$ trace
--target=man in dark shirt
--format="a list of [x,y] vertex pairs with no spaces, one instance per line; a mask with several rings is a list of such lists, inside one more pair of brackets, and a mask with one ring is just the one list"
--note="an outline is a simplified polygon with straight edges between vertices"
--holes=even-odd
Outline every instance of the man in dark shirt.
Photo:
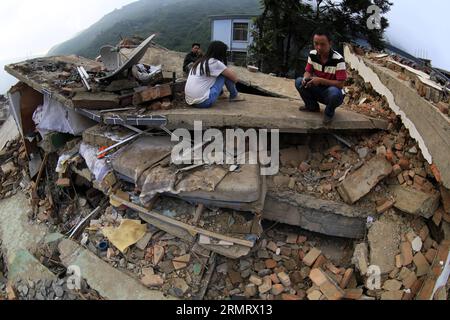
[[196,43],[195,42],[192,46],[192,50],[185,58],[183,65],[183,71],[187,74],[189,74],[190,70],[193,65],[202,55],[201,48],[200,44]]
[[326,108],[324,114],[324,124],[329,124],[332,120],[335,114],[335,110],[343,103],[344,97],[342,90],[347,77],[346,64],[344,58],[338,53],[332,49],[332,45],[329,33],[324,30],[317,30],[314,35],[314,44],[315,50],[311,51],[308,60],[304,77],[298,78],[296,82],[296,87],[305,103],[305,106],[300,108],[300,111],[311,112],[320,112],[320,108],[318,102],[325,104]]

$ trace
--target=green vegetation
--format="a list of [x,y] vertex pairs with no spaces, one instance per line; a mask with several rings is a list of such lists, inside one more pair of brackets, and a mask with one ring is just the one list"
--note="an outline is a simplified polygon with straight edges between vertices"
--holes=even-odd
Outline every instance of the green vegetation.
[[98,56],[100,47],[107,44],[116,45],[122,38],[134,36],[145,38],[154,33],[158,34],[156,42],[172,50],[181,51],[189,51],[192,42],[200,42],[205,48],[211,40],[211,30],[209,16],[214,15],[241,14],[253,14],[257,15],[261,13],[261,6],[258,0],[145,0],[141,0],[114,11],[104,17],[98,22],[72,39],[57,46],[50,50],[49,55],[75,54],[91,58]]

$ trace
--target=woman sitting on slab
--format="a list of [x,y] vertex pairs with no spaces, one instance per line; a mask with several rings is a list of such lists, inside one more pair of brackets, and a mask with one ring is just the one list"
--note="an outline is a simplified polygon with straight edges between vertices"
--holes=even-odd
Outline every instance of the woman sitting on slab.
[[224,43],[219,41],[215,41],[211,43],[205,56],[198,60],[193,66],[189,74],[185,90],[186,102],[190,105],[199,108],[211,108],[222,93],[225,85],[230,94],[229,99],[230,102],[237,101],[241,101],[245,100],[239,94],[236,88],[236,84],[238,81],[238,77],[232,70],[227,67],[227,52],[228,46]]

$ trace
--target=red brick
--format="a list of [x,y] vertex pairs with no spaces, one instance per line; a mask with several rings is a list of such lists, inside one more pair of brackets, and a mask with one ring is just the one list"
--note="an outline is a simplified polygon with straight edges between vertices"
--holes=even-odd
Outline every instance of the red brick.
[[414,184],[419,186],[423,186],[426,180],[420,176],[419,175],[415,175],[414,178]]
[[300,296],[296,295],[288,294],[285,294],[285,293],[281,295],[282,299],[282,300],[287,301],[293,301],[302,300]]
[[313,269],[316,268],[320,268],[324,266],[327,261],[326,257],[324,255],[320,255],[316,260],[313,265],[312,267]]
[[272,288],[271,293],[276,296],[277,296],[284,292],[284,286],[280,284],[276,284],[272,286]]
[[394,155],[392,151],[392,149],[388,148],[386,153],[386,157],[387,161],[389,161],[391,163],[395,162],[394,161]]
[[432,296],[436,282],[436,280],[430,277],[429,277],[424,281],[423,285],[416,298],[416,300],[430,300]]
[[271,259],[267,259],[265,262],[265,264],[268,269],[272,269],[276,267],[277,266],[277,262],[275,260]]
[[410,167],[410,161],[407,159],[403,158],[399,160],[398,165],[404,170],[408,170]]
[[307,237],[303,236],[299,236],[297,240],[297,244],[302,244],[306,242],[307,241]]
[[381,214],[387,211],[393,207],[394,205],[394,201],[390,200],[388,200],[388,201],[381,205],[382,206],[377,207],[377,213],[380,214]]
[[442,209],[440,208],[437,210],[436,211],[434,215],[433,214],[432,220],[436,226],[439,226],[441,223],[443,217],[443,213],[444,213]]
[[363,289],[346,289],[344,298],[350,300],[358,300],[362,297],[363,291]]
[[412,263],[413,259],[412,250],[411,244],[408,242],[402,242],[400,246],[401,258],[403,267],[404,266],[406,266]]
[[401,185],[405,183],[405,180],[402,173],[400,173],[397,177],[399,184],[401,184]]
[[450,214],[450,190],[446,189],[443,185],[442,187],[441,185],[440,190],[442,202],[444,209],[445,213]]
[[313,247],[303,259],[303,263],[308,266],[311,267],[321,254],[321,251]]
[[309,276],[311,280],[315,285],[319,287],[328,281],[326,274],[321,270],[319,269],[312,269]]
[[431,248],[426,252],[425,256],[426,260],[431,264],[433,263],[435,258],[437,254],[437,250],[432,248]]
[[273,284],[280,284],[280,281],[277,275],[275,274],[271,274],[270,277]]
[[350,268],[346,270],[344,275],[340,283],[340,287],[343,289],[347,288],[348,285],[350,281],[352,276],[353,276],[354,270],[351,268]]
[[414,256],[413,260],[416,267],[416,273],[417,277],[420,277],[427,274],[430,270],[430,265],[423,254],[420,252],[419,252]]
[[393,167],[393,173],[396,177],[397,176],[402,172],[402,168],[397,164],[396,163]]

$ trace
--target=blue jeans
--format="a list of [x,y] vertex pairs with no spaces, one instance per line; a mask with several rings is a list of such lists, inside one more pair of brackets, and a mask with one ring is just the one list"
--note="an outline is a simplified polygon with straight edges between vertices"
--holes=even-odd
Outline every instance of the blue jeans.
[[238,94],[235,83],[224,76],[220,75],[217,79],[215,83],[210,89],[210,94],[209,98],[205,101],[199,104],[194,105],[194,107],[201,108],[211,108],[212,106],[217,100],[221,94],[223,90],[224,84],[230,93],[230,98],[235,98]]
[[301,77],[296,80],[295,85],[301,96],[305,104],[306,108],[312,111],[319,111],[320,109],[318,102],[322,103],[326,105],[325,114],[329,117],[334,117],[336,108],[343,104],[344,96],[342,90],[336,87],[332,86],[313,86],[309,88],[302,87],[303,78]]

